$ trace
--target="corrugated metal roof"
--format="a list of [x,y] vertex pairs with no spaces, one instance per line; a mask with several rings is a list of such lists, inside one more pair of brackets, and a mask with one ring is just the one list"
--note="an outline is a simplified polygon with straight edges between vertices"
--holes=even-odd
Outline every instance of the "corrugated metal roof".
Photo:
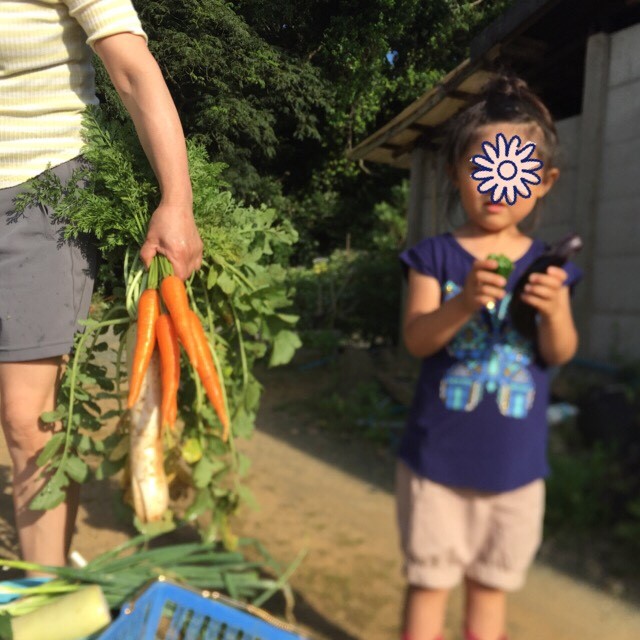
[[[350,159],[389,164],[401,168],[410,168],[410,151],[418,144],[437,144],[442,135],[443,125],[475,95],[494,74],[490,71],[491,63],[502,48],[521,33],[542,15],[563,0],[523,0],[511,8],[479,34],[471,45],[471,56],[451,72],[437,85],[405,109],[392,120],[358,145],[347,154]],[[542,42],[529,40],[528,47],[545,46]],[[522,40],[522,49],[526,45]]]
[[409,153],[419,140],[437,142],[442,133],[442,125],[468,102],[491,77],[492,73],[481,68],[481,65],[472,65],[470,60],[466,60],[443,79],[439,84],[413,103],[387,124],[352,150],[347,156],[351,159],[390,164],[402,168],[408,168],[410,161]]

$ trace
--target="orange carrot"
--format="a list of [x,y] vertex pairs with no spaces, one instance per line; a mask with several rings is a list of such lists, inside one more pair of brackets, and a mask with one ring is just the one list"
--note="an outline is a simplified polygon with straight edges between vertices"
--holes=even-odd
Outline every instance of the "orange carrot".
[[128,408],[132,407],[137,401],[150,360],[155,347],[156,337],[156,320],[159,314],[159,298],[157,289],[146,289],[140,297],[138,305],[137,335],[130,380],[128,400]]
[[180,376],[180,350],[177,335],[169,314],[161,314],[156,321],[156,328],[157,338],[160,355],[162,383],[161,422],[162,429],[167,426],[175,427],[174,405],[177,405],[177,398]]
[[222,440],[226,442],[228,438],[229,428],[229,420],[225,410],[224,397],[220,381],[209,346],[208,340],[201,323],[195,312],[189,309],[189,317],[196,346],[198,366],[197,371],[209,400],[213,406],[223,426]]
[[178,409],[178,397],[176,393],[174,401],[171,405],[170,410],[168,423],[175,427],[177,419]]
[[160,287],[162,298],[169,312],[177,334],[187,353],[190,362],[197,370],[197,352],[193,336],[188,314],[190,310],[187,294],[183,281],[174,275],[168,275],[162,281]]

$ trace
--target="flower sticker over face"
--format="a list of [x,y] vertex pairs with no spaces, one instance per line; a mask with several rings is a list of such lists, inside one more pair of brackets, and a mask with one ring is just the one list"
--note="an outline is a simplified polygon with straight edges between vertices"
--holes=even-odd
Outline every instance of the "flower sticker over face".
[[504,134],[498,132],[495,146],[486,140],[481,144],[485,155],[474,155],[471,160],[478,168],[471,173],[472,178],[480,182],[477,188],[480,193],[491,193],[492,202],[498,203],[504,198],[509,205],[514,205],[518,197],[528,198],[532,195],[528,184],[540,185],[541,179],[537,172],[544,166],[542,161],[531,157],[536,147],[535,143],[529,142],[522,146],[520,136],[514,135],[508,142]]

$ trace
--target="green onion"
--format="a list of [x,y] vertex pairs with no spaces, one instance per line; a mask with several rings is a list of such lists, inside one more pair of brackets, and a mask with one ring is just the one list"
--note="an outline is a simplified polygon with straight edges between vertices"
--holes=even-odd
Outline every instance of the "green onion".
[[0,606],[0,617],[23,615],[40,608],[63,596],[91,584],[100,586],[111,610],[118,609],[149,582],[161,576],[195,589],[222,591],[240,600],[262,603],[276,591],[282,591],[286,600],[291,600],[292,596],[287,580],[299,562],[298,558],[279,580],[267,575],[267,567],[272,571],[277,565],[260,544],[250,539],[240,540],[242,546],[250,546],[258,553],[259,561],[247,560],[242,553],[225,551],[219,544],[199,542],[148,548],[151,536],[141,535],[98,556],[81,568],[44,566],[19,560],[0,559],[0,566],[53,575],[51,581],[21,589],[0,583],[0,593],[21,593],[20,598]]

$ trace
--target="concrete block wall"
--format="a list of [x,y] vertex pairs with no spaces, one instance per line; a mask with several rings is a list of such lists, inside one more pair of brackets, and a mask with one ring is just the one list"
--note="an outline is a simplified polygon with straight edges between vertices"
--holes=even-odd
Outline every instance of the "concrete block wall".
[[590,274],[593,280],[590,341],[589,350],[594,357],[605,359],[618,355],[640,359],[640,23],[611,36],[606,111],[602,140],[602,152],[595,223],[595,244]]
[[[540,224],[535,235],[549,241],[558,239],[570,231],[578,231],[590,245],[577,260],[585,272],[585,280],[578,290],[575,307],[583,341],[580,356],[608,362],[619,356],[640,361],[640,23],[610,36],[598,34],[592,37],[586,63],[585,101],[582,114],[557,123],[562,150],[560,179],[542,206]],[[410,209],[410,243],[451,228],[445,216],[448,182],[440,157],[429,150],[415,149],[411,174],[412,198]]]
[[555,241],[575,230],[575,199],[578,165],[579,132],[581,121],[580,115],[556,123],[560,145],[560,176],[557,182],[541,204],[539,213],[540,223],[535,235],[549,242]]
[[[593,139],[586,140],[597,123],[584,120],[584,112],[594,117],[593,105],[585,104],[583,114],[557,123],[563,154],[561,179],[548,197],[542,212],[542,221],[537,234],[544,239],[553,240],[572,230],[583,231],[593,225],[587,239],[593,246],[576,260],[585,271],[585,279],[578,292],[578,302],[583,298],[584,304],[575,305],[582,330],[581,356],[607,362],[618,357],[640,360],[640,24],[609,36],[607,70],[601,87],[596,86],[601,80],[597,70],[587,67],[586,78],[593,77],[597,91],[604,92],[604,106],[598,144],[593,147]],[[599,165],[594,186],[594,212],[587,210],[589,198],[579,193],[594,165]],[[591,144],[589,153],[599,156],[585,159],[583,144]],[[597,55],[602,55],[601,42],[593,48]],[[593,87],[585,95],[585,101],[593,97]],[[593,58],[586,63],[595,66]],[[592,222],[584,221],[592,215]]]

